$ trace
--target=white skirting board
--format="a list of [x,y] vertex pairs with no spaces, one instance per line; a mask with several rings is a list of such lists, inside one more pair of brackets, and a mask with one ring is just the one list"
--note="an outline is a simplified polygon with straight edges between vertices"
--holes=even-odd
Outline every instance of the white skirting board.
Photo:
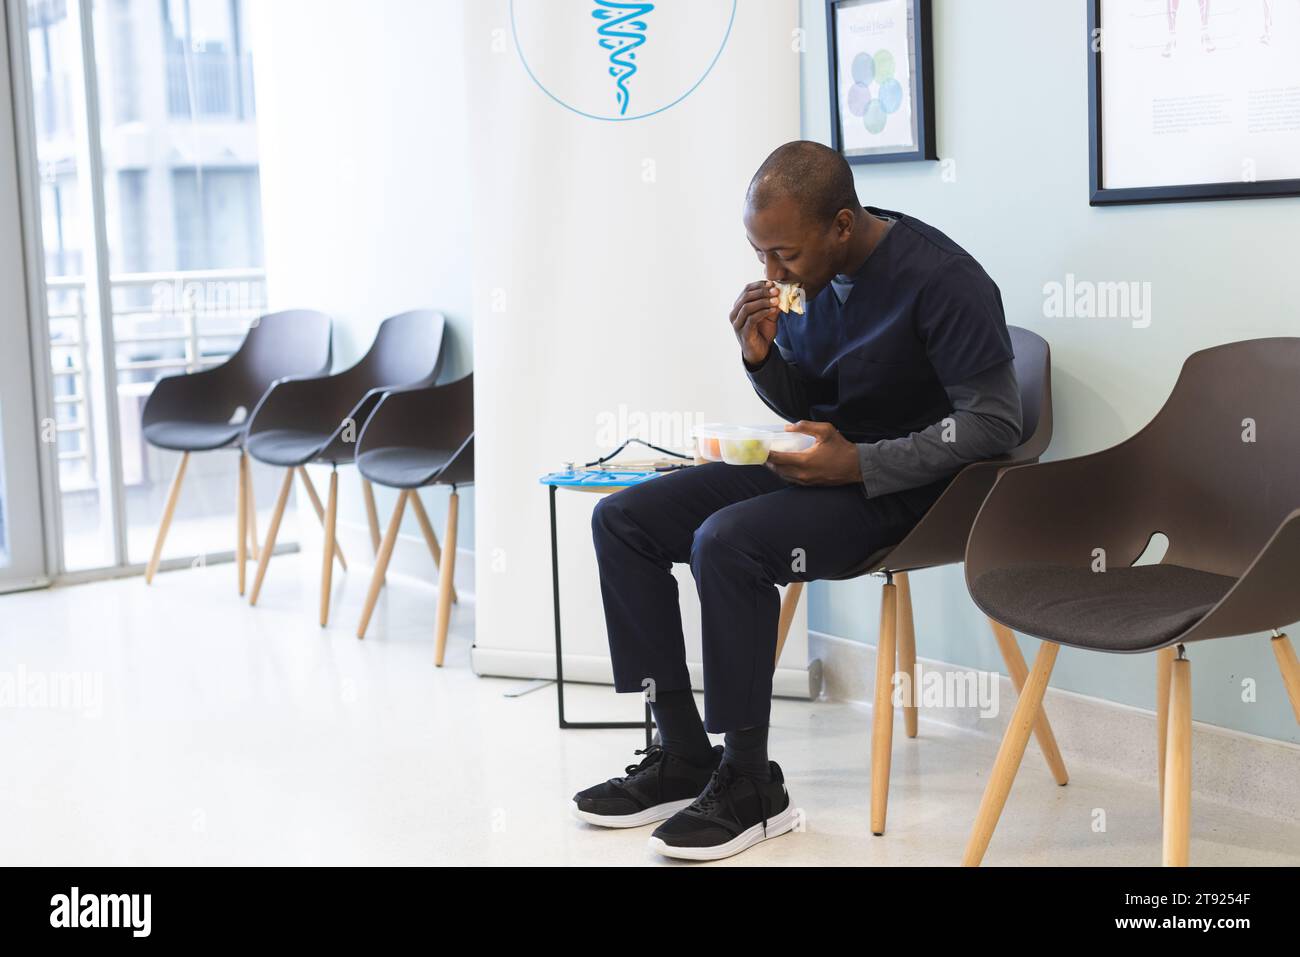
[[[485,677],[506,677],[532,679],[555,679],[554,653],[476,647],[472,649],[471,663],[475,674]],[[785,666],[778,668],[774,675],[774,696],[808,700],[819,694],[822,682],[820,661],[813,661],[803,668]],[[572,654],[566,650],[564,657],[564,670],[566,685],[569,681],[612,685],[613,678],[611,664],[607,656]],[[689,667],[693,687],[700,690],[703,686],[702,665],[691,663]]]

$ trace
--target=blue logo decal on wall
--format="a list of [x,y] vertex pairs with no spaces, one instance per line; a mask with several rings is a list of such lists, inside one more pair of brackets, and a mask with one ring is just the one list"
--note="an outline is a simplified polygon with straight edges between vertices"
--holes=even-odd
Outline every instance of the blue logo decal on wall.
[[655,3],[626,3],[613,0],[596,0],[600,5],[591,15],[602,22],[598,29],[600,47],[611,51],[609,57],[611,64],[609,72],[615,79],[620,116],[625,115],[630,101],[630,93],[627,83],[637,71],[635,49],[646,42],[647,23],[641,18],[654,11]]
[[[527,74],[547,96],[570,111],[595,120],[628,121],[653,116],[681,102],[703,83],[717,62],[729,38],[736,14],[736,0],[510,0],[511,25],[517,51]],[[596,21],[596,43],[592,43],[592,19]]]

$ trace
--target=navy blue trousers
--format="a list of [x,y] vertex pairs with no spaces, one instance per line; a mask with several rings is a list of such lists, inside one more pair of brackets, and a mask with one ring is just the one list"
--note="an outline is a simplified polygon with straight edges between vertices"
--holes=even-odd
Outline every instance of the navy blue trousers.
[[674,472],[604,497],[595,508],[592,523],[616,692],[643,692],[648,678],[657,692],[690,688],[676,582],[670,565],[690,562],[701,604],[705,710],[704,725],[711,734],[768,724],[780,601],[777,585],[835,577],[850,572],[875,552],[900,541],[932,505],[950,480],[869,500],[860,485],[818,487],[790,484],[765,467],[709,463]]

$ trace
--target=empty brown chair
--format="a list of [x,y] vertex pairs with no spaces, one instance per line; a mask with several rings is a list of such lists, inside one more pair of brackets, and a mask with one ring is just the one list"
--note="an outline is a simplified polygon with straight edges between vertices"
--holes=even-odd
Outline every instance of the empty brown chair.
[[256,553],[256,532],[250,519],[255,515],[249,466],[243,439],[248,416],[275,382],[289,377],[318,375],[328,371],[331,363],[331,317],[312,310],[291,310],[264,315],[253,322],[238,350],[227,361],[211,369],[159,379],[145,404],[142,415],[143,437],[153,446],[182,453],[167,500],[145,576],[146,583],[151,583],[161,560],[162,551],[178,500],[190,453],[230,448],[238,449],[236,558],[239,595],[245,594],[245,553],[250,539]]
[[[966,555],[966,578],[973,599],[993,620],[1044,640],[996,758],[963,863],[980,864],[1007,798],[1045,692],[1060,644],[1112,653],[1157,653],[1157,714],[1162,792],[1165,865],[1186,865],[1190,835],[1191,747],[1190,665],[1184,646],[1196,641],[1269,631],[1295,714],[1300,721],[1300,666],[1282,628],[1300,618],[1300,414],[1300,338],[1269,338],[1224,345],[1197,352],[1186,361],[1171,396],[1151,423],[1127,441],[1096,454],[1013,469],[1002,473],[975,521]],[[1157,532],[1169,540],[1161,563],[1135,565]]]
[[[473,374],[448,384],[387,394],[368,420],[358,442],[357,467],[367,481],[400,491],[378,553],[369,591],[356,636],[363,639],[382,587],[407,502],[412,506],[440,576],[435,638],[435,666],[443,665],[451,604],[455,601],[454,576],[458,523],[458,488],[474,481],[474,457]],[[450,485],[444,545],[440,547],[417,490],[434,485]]]
[[[871,832],[878,836],[885,832],[894,719],[892,692],[894,672],[907,674],[915,692],[915,644],[908,572],[962,562],[970,529],[983,501],[1003,468],[1036,462],[1049,445],[1052,433],[1052,407],[1049,345],[1039,335],[1012,325],[1010,331],[1022,404],[1022,442],[1017,448],[996,459],[974,463],[964,467],[903,541],[871,556],[861,567],[834,580],[846,580],[870,574],[884,574],[873,710]],[[1019,693],[1029,670],[1014,638],[1006,628],[989,619],[1013,685]],[[1035,733],[1057,783],[1064,786],[1069,778],[1045,714],[1035,723]],[[777,652],[778,661],[803,583],[795,582],[787,589],[779,624]],[[907,736],[917,736],[917,709],[914,703],[903,707]]]
[[[442,363],[445,317],[430,310],[414,310],[383,320],[367,353],[354,366],[332,375],[282,382],[268,392],[248,420],[244,442],[250,456],[265,464],[285,468],[285,474],[261,554],[249,602],[256,605],[295,474],[301,476],[319,517],[322,513],[325,534],[319,613],[321,627],[328,625],[334,558],[347,570],[336,539],[338,487],[337,466],[353,461],[361,429],[388,390],[425,387],[435,381]],[[327,504],[322,509],[304,467],[311,462],[331,465]],[[363,482],[372,537],[377,547],[377,525],[370,486]]]

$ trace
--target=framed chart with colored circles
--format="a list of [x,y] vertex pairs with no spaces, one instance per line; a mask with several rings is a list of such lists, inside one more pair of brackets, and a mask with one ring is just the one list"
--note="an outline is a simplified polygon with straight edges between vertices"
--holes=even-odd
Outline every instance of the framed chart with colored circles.
[[930,0],[827,0],[829,63],[831,95],[832,144],[851,163],[893,162],[937,159],[934,131]]

